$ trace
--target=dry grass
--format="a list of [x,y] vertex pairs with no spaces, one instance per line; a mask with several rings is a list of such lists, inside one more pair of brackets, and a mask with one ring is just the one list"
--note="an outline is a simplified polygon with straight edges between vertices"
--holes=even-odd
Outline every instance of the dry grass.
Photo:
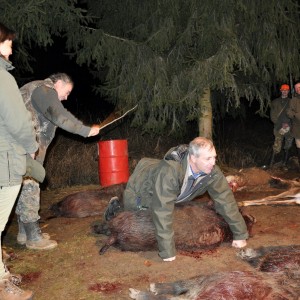
[[[211,273],[211,271],[240,270],[250,269],[250,267],[237,260],[235,250],[226,243],[214,252],[196,258],[179,253],[171,266],[161,262],[156,251],[140,252],[124,252],[112,247],[109,252],[102,256],[98,254],[99,248],[108,238],[104,236],[96,237],[91,234],[90,226],[94,222],[100,220],[103,212],[98,216],[77,219],[69,218],[48,218],[51,214],[48,208],[52,204],[58,202],[67,195],[80,191],[94,189],[99,186],[97,152],[97,139],[92,140],[80,138],[58,132],[55,140],[49,149],[46,163],[47,179],[47,184],[41,194],[41,209],[40,214],[42,218],[41,227],[44,232],[48,232],[52,238],[58,241],[58,247],[49,251],[38,251],[30,250],[16,244],[17,223],[15,214],[7,228],[3,244],[8,252],[13,251],[16,255],[16,259],[7,263],[13,273],[20,273],[25,277],[21,288],[33,290],[35,294],[35,299],[43,300],[50,299],[56,300],[61,299],[92,300],[96,299],[115,300],[128,299],[128,288],[133,287],[146,290],[150,282],[162,282],[178,280],[197,275]],[[255,226],[254,237],[249,240],[249,247],[253,247],[284,244],[289,245],[295,243],[300,228],[298,207],[253,207],[247,208],[248,213],[253,214],[259,221]],[[166,151],[171,147],[181,143],[188,143],[191,138],[187,137],[183,141],[160,136],[154,137],[145,136],[136,131],[123,126],[105,134],[101,139],[128,139],[129,160],[131,173],[138,159],[145,156],[161,158]],[[216,145],[220,164],[239,165],[246,167],[257,162],[269,148],[261,147],[259,140],[250,147],[248,143],[236,143],[231,141]],[[260,198],[259,191],[235,194],[238,201]]]
[[129,169],[131,173],[139,160],[143,157],[162,158],[165,152],[170,148],[181,143],[188,143],[190,140],[180,141],[173,138],[159,136],[153,137],[142,135],[136,130],[124,126],[123,128],[117,128],[102,137],[87,139],[82,138],[59,131],[55,139],[52,143],[48,150],[45,163],[46,173],[46,179],[43,186],[51,189],[68,186],[92,184],[99,184],[98,165],[98,142],[102,140],[121,139],[126,139],[128,143]]
[[[125,123],[102,133],[102,135],[94,138],[82,138],[62,131],[58,131],[57,136],[49,148],[45,165],[47,176],[43,186],[51,189],[68,186],[91,184],[99,184],[98,165],[98,151],[97,142],[102,140],[121,139],[126,139],[128,142],[129,164],[130,172],[131,173],[139,160],[143,157],[161,158],[170,148],[179,144],[187,144],[194,137],[193,133],[181,139],[168,136],[156,136],[142,135],[140,131],[130,127]],[[260,166],[267,164],[271,155],[273,138],[272,135],[264,134],[259,135],[254,131],[235,133],[229,130],[226,136],[222,139],[215,138],[218,157],[217,163],[222,167],[242,168],[249,167]]]
[[[7,229],[3,243],[6,250],[15,254],[16,259],[6,263],[12,272],[23,275],[23,282],[20,288],[34,290],[36,300],[58,300],[63,299],[86,300],[124,300],[128,299],[128,288],[132,287],[144,290],[148,288],[151,282],[165,282],[185,279],[201,274],[208,274],[215,272],[238,270],[243,271],[252,270],[251,266],[237,259],[235,248],[230,247],[230,243],[224,243],[218,249],[196,256],[178,252],[176,260],[170,264],[163,263],[158,256],[157,251],[135,252],[120,251],[112,246],[105,255],[98,255],[99,247],[104,244],[107,239],[104,235],[96,236],[91,234],[90,226],[96,221],[100,220],[101,216],[82,218],[57,218],[47,219],[49,205],[60,200],[68,194],[84,190],[94,189],[95,186],[76,186],[58,189],[42,191],[41,215],[42,219],[41,226],[43,232],[48,232],[58,243],[58,247],[48,251],[40,251],[30,250],[16,244],[17,226],[16,216]],[[249,241],[248,246],[254,248],[261,246],[293,245],[298,240],[300,224],[299,217],[300,207],[290,206],[265,206],[261,207],[249,206],[246,211],[258,220],[254,227],[253,236]],[[237,201],[260,198],[266,191],[236,192]]]
[[69,186],[81,184],[94,184],[99,183],[98,174],[97,149],[97,143],[87,143],[82,140],[64,136],[65,135],[58,135],[55,141],[55,143],[48,152],[47,159],[45,163],[46,173],[46,183],[49,188],[56,188],[65,186]]

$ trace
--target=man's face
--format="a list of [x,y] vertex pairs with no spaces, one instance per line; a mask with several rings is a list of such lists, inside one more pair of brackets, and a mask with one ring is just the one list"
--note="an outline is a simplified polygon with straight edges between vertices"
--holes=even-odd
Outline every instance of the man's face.
[[281,91],[282,97],[283,98],[287,98],[288,96],[289,90],[283,90]]
[[298,94],[300,94],[300,84],[296,84],[295,87],[295,92]]
[[60,101],[67,100],[67,99],[73,88],[73,85],[70,83],[66,83],[63,81],[62,80],[58,80],[54,85],[54,87],[58,95],[58,98]]
[[198,173],[201,171],[206,173],[207,174],[211,173],[216,161],[216,151],[214,147],[210,149],[208,148],[202,148],[200,151],[200,155],[201,156],[197,157],[193,155],[190,156],[190,164],[192,168],[193,172]]
[[0,54],[7,60],[8,60],[10,55],[12,54],[12,40],[5,40],[4,42],[0,43]]

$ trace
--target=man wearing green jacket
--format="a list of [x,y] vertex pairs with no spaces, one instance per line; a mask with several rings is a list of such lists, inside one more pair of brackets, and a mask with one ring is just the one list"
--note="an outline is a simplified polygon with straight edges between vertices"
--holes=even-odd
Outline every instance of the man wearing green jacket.
[[[73,81],[66,73],[57,73],[44,80],[40,80],[29,82],[20,89],[23,99],[27,108],[31,113],[32,118],[36,132],[39,146],[38,152],[36,156],[37,161],[43,164],[46,154],[47,149],[54,137],[57,127],[59,127],[69,132],[86,137],[94,136],[98,134],[100,129],[100,125],[86,126],[68,111],[64,107],[61,102],[67,99],[73,88]],[[18,216],[19,232],[17,238],[18,244],[25,244],[28,249],[45,250],[51,249],[57,246],[57,242],[49,239],[49,234],[42,234],[38,224],[40,217],[38,213],[40,208],[40,190],[38,182],[29,178],[24,180],[20,195],[17,203],[16,212]]]
[[[156,232],[156,238],[158,243],[159,255],[164,261],[173,261],[176,257],[176,251],[175,247],[173,225],[172,227],[174,206],[178,203],[190,201],[199,196],[207,192],[213,200],[217,212],[226,220],[233,234],[233,239],[232,246],[240,248],[246,246],[246,240],[248,237],[247,227],[243,218],[239,211],[236,201],[232,192],[224,175],[216,164],[216,150],[211,140],[201,137],[197,137],[187,145],[180,145],[169,150],[162,160],[143,158],[138,164],[133,173],[130,177],[123,195],[124,209],[128,210],[151,209]],[[119,208],[120,204],[118,200],[112,199],[105,213],[106,220],[111,219]]]
[[36,140],[36,135],[32,124],[31,117],[24,104],[15,78],[9,72],[14,68],[9,58],[13,51],[13,42],[16,36],[15,32],[0,22],[0,300],[24,300],[32,299],[33,292],[28,290],[23,290],[18,287],[23,277],[17,274],[12,274],[5,265],[2,258],[3,249],[2,248],[2,234],[8,221],[12,210],[21,187],[23,177],[26,172],[26,157],[27,155],[33,159],[38,148]]
[[270,118],[274,125],[273,133],[275,138],[274,140],[272,157],[271,158],[270,166],[272,169],[274,162],[275,156],[281,152],[282,146],[284,141],[284,149],[285,153],[283,161],[283,167],[287,169],[287,164],[289,156],[289,151],[292,146],[294,139],[290,132],[291,122],[290,118],[287,116],[287,112],[289,105],[290,99],[288,95],[290,90],[289,84],[283,84],[280,88],[281,93],[281,97],[275,99],[271,102],[270,109]]

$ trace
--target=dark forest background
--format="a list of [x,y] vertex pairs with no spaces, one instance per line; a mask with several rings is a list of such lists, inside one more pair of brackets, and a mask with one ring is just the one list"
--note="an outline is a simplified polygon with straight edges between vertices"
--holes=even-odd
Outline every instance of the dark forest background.
[[[130,126],[134,112],[106,128],[98,136],[90,138],[85,138],[69,133],[58,128],[54,140],[48,150],[45,165],[47,176],[41,188],[56,188],[74,185],[99,184],[98,163],[98,142],[105,140],[118,139],[126,139],[128,144],[130,173],[132,172],[139,159],[146,156],[151,157],[161,158],[168,149],[178,144],[185,144],[198,135],[197,121],[186,122],[187,132],[184,136],[171,135],[167,133],[159,135],[144,133],[142,129]],[[272,153],[273,137],[273,125],[269,118],[269,109],[263,118],[258,112],[259,104],[254,101],[250,107],[248,101],[241,99],[240,114],[234,117],[229,115],[214,115],[213,138],[218,154],[218,164],[224,168],[236,168],[261,167],[268,164]],[[93,79],[87,67],[77,65],[74,61],[69,59],[61,50],[61,40],[57,40],[54,46],[41,55],[39,49],[34,50],[37,67],[33,77],[29,73],[25,81],[47,78],[50,74],[58,72],[66,72],[73,78],[75,85],[73,90],[67,101],[62,102],[67,109],[87,125],[101,123],[116,108],[105,97],[95,96],[93,89]],[[274,89],[273,98],[279,97],[280,93]],[[294,146],[291,155],[295,153]],[[22,84],[24,78],[19,81]]]
[[[42,188],[55,188],[74,185],[91,184],[99,184],[98,163],[98,142],[115,139],[126,139],[128,143],[129,163],[131,173],[140,158],[145,157],[162,158],[165,152],[170,148],[179,144],[185,144],[198,135],[196,122],[191,122],[186,124],[189,128],[187,135],[180,137],[165,135],[153,135],[142,133],[142,130],[131,126],[131,115],[105,128],[98,136],[91,138],[84,138],[58,129],[56,136],[49,148],[45,164],[47,175]],[[262,167],[268,164],[272,153],[273,137],[273,126],[268,117],[263,118],[255,113],[255,107],[247,109],[246,117],[232,117],[218,118],[214,125],[214,141],[218,155],[218,163],[223,169],[234,168]],[[103,121],[112,108],[102,100],[103,109],[100,116],[93,113],[99,110],[99,99],[91,99],[83,102],[75,92],[71,98],[64,103],[66,108],[87,124],[91,124],[96,119]],[[292,150],[291,155],[295,153],[295,146]]]
[[96,137],[86,139],[58,130],[56,137],[49,149],[46,161],[47,180],[44,188],[76,184],[97,183],[97,143],[102,140],[113,139],[128,139],[131,172],[137,160],[144,156],[162,157],[169,148],[180,143],[187,143],[199,134],[212,137],[218,151],[218,163],[222,166],[228,166],[237,168],[267,165],[270,159],[273,141],[273,127],[268,117],[270,100],[278,96],[279,86],[283,83],[294,84],[299,78],[300,42],[299,1],[292,0],[251,2],[243,0],[207,1],[181,0],[151,1],[129,0],[119,1],[115,0],[105,1],[84,0],[30,1],[0,1],[3,22],[18,32],[18,38],[14,44],[14,54],[11,58],[16,68],[14,74],[20,86],[32,80],[43,79],[56,72],[66,72],[74,79],[75,87],[68,100],[63,102],[66,108],[86,124],[101,123],[114,109],[126,110],[138,104],[139,108],[122,120],[105,129]]

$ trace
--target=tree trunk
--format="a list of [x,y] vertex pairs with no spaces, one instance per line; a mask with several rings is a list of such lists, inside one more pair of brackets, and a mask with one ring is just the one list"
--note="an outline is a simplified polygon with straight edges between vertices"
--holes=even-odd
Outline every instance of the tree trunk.
[[211,96],[210,90],[208,87],[204,92],[203,96],[200,98],[199,103],[200,109],[200,113],[198,121],[199,127],[199,136],[205,137],[211,139],[212,139],[212,125],[213,127],[212,118],[212,110],[211,99],[210,94]]

